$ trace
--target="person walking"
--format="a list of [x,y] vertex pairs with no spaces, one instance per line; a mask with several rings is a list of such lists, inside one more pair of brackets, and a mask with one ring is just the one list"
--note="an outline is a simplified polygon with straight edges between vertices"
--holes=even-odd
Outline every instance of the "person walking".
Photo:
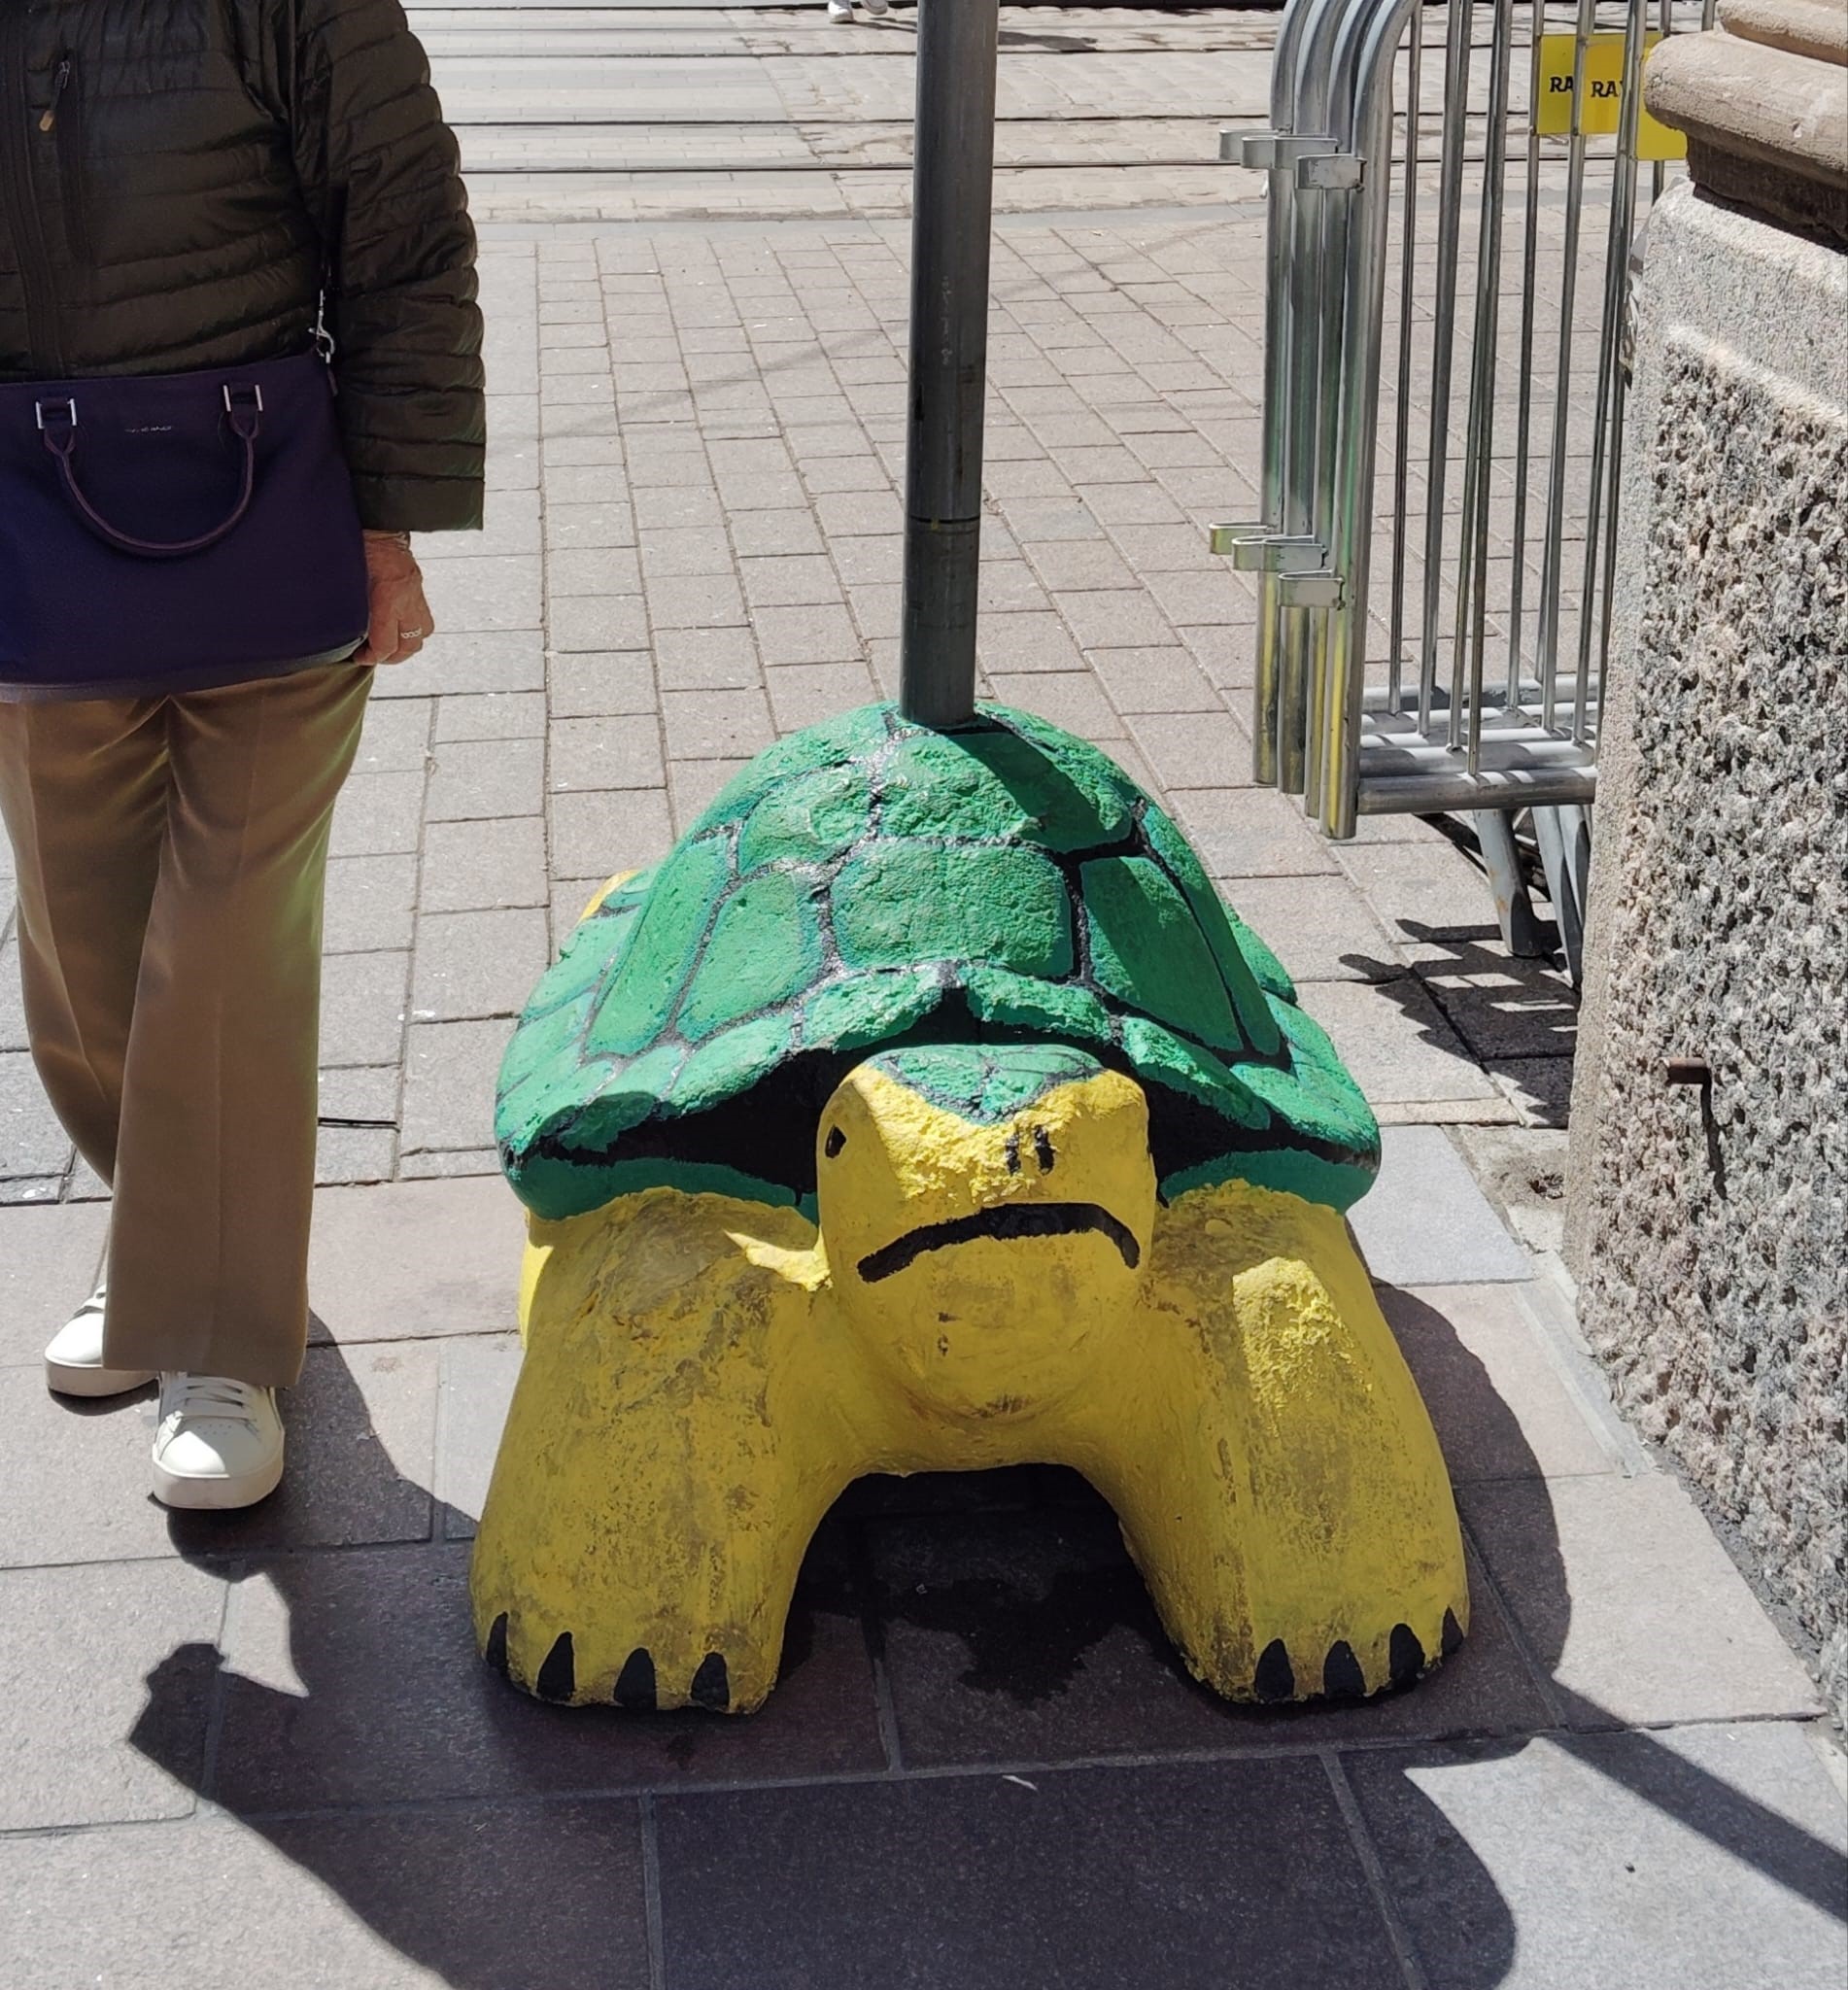
[[0,810],[16,855],[18,943],[30,1049],[52,1107],[83,1157],[114,1192],[105,1279],[45,1354],[52,1390],[94,1397],[160,1382],[152,1471],[156,1497],[183,1508],[248,1506],[280,1483],[286,1443],[274,1392],[297,1380],[308,1325],[306,1268],[315,1168],[322,909],[332,810],[357,751],[374,669],[414,657],[433,629],[410,534],[481,526],[485,427],[473,237],[454,142],[398,0],[7,0],[0,7]]

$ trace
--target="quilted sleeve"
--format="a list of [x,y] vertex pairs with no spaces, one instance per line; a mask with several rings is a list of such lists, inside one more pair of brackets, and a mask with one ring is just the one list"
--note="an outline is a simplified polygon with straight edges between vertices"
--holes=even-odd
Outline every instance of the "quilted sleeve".
[[485,432],[480,315],[476,301],[475,246],[455,139],[444,122],[426,56],[397,0],[285,0],[280,10],[282,90],[302,194],[331,255],[329,328],[334,336],[341,420],[362,522],[372,529],[422,532],[478,528],[482,522]]

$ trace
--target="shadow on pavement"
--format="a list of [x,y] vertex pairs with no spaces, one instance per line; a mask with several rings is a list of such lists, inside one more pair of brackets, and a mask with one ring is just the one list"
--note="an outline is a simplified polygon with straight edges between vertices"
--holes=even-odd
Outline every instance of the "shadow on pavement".
[[[516,1696],[476,1661],[464,1599],[467,1520],[404,1479],[377,1441],[345,1350],[330,1351],[318,1413],[348,1427],[369,1508],[428,1497],[430,1537],[401,1545],[292,1547],[249,1519],[173,1524],[180,1553],[237,1585],[225,1649],[183,1645],[153,1672],[135,1745],[328,1888],[386,1942],[458,1990],[664,1981],[675,1990],[839,1984],[827,1919],[797,1877],[775,1884],[717,1844],[709,1867],[673,1851],[735,1801],[778,1817],[844,1795],[981,1793],[1078,1765],[1159,1781],[1174,1767],[1277,1789],[1280,1755],[1316,1772],[1300,1785],[1326,1811],[1331,1779],[1349,1831],[1369,1830],[1374,1905],[1353,1882],[1372,1963],[1349,1981],[1399,1982],[1391,1942],[1415,1948],[1428,1981],[1447,1990],[1493,1990],[1511,1972],[1519,1931],[1488,1867],[1412,1777],[1425,1766],[1517,1758],[1538,1733],[1826,1911],[1840,1914],[1840,1861],[1828,1846],[1688,1761],[1553,1682],[1572,1607],[1551,1519],[1520,1569],[1519,1635],[1473,1555],[1478,1637],[1424,1686],[1360,1707],[1230,1708],[1184,1677],[1107,1511],[1080,1480],[1049,1469],[861,1483],[826,1522],[804,1567],[777,1696],[753,1718],[565,1712]],[[1101,1931],[1196,1924],[1219,1962],[1211,1974],[1166,1973],[1161,1986],[1317,1983],[1325,1919],[1306,1890],[1282,1939],[1249,1922],[1232,1868],[1220,1899],[1160,1900],[1164,1844],[1123,1842],[1110,1870],[1040,1870],[1010,1910],[1065,1990],[1118,1990]],[[834,1852],[852,1871],[858,1990],[1021,1990],[1018,1931],[983,1930],[979,1876],[907,1843],[904,1866],[931,1865],[924,1905],[855,1842]],[[1465,1408],[1538,1478],[1514,1418],[1442,1316],[1406,1293],[1389,1293],[1395,1317],[1449,1339],[1447,1369],[1473,1392]],[[202,1773],[175,1709],[203,1665],[219,1669]],[[682,1815],[661,1837],[658,1904],[646,1897],[657,1799]],[[763,1972],[739,1973],[720,1937],[741,1921]],[[1520,1733],[1482,1683],[1505,1679],[1526,1710]],[[1308,1814],[1261,1820],[1285,1858]],[[648,1974],[649,1917],[665,1935],[666,1978]],[[784,1858],[828,1857],[796,1823]],[[1030,1836],[982,1856],[1041,1859]],[[962,1777],[897,1774],[896,1746],[907,1769],[964,1767]]]

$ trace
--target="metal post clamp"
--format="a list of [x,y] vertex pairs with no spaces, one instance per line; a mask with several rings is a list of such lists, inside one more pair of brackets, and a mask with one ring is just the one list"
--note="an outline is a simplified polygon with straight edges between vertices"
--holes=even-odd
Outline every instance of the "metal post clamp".
[[1269,132],[1253,133],[1222,128],[1219,134],[1219,159],[1249,170],[1289,170],[1308,158],[1332,154],[1338,149],[1333,135]]

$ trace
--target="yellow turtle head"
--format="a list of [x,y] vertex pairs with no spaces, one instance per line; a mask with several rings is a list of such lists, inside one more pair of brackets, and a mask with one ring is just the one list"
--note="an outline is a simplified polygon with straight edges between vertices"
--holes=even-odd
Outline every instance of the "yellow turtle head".
[[935,1046],[886,1051],[855,1067],[836,1089],[819,1122],[817,1162],[820,1227],[832,1284],[845,1310],[914,1398],[960,1417],[1023,1415],[1064,1393],[1078,1378],[1085,1340],[1132,1308],[1150,1243],[1156,1197],[1146,1097],[1136,1081],[1062,1046]]

